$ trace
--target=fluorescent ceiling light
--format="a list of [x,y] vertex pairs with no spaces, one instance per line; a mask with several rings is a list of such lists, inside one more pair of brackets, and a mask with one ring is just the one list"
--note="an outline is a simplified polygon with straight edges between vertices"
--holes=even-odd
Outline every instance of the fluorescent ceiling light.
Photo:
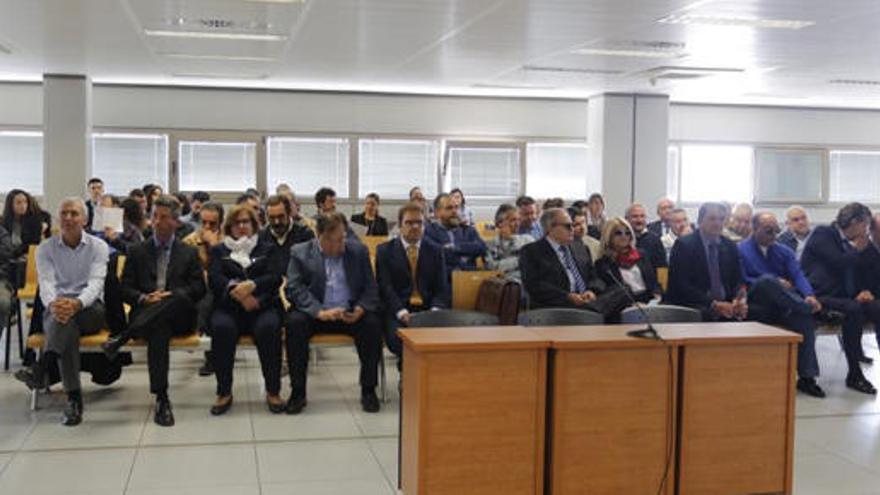
[[606,56],[619,57],[642,58],[679,58],[685,55],[683,52],[673,51],[649,50],[613,49],[589,48],[579,48],[571,51],[572,54]]
[[514,89],[543,90],[548,90],[557,89],[553,86],[545,85],[521,84],[500,84],[478,83],[472,85],[473,88],[492,89]]
[[539,66],[526,65],[521,68],[525,71],[541,72],[564,73],[570,73],[592,75],[617,75],[622,73],[624,71],[613,69],[601,69],[583,68],[561,67]]
[[779,19],[765,19],[733,16],[685,14],[672,14],[657,20],[657,22],[667,24],[703,25],[720,26],[732,26],[777,29],[787,29],[796,30],[815,25],[814,21],[793,20]]
[[181,31],[159,30],[145,29],[144,34],[148,36],[165,37],[191,38],[210,39],[244,40],[255,41],[284,41],[288,37],[284,35],[248,33],[224,32],[190,31]]
[[216,55],[186,54],[188,53],[158,53],[158,55],[166,57],[179,59],[198,60],[236,61],[251,62],[273,62],[278,59],[271,57],[243,56]]

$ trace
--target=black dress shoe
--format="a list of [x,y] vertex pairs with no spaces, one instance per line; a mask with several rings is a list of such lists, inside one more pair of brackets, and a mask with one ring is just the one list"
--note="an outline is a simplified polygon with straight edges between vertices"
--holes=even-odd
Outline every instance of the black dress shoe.
[[838,326],[842,325],[846,318],[846,314],[840,311],[832,310],[826,308],[816,314],[816,319],[821,323],[832,326]]
[[120,348],[127,344],[128,338],[121,335],[117,336],[111,337],[100,346],[105,355],[110,361],[114,361],[118,354]]
[[170,400],[166,397],[161,397],[157,399],[154,418],[154,422],[159,425],[165,427],[169,427],[174,425],[175,421],[172,410]]
[[217,416],[222,415],[229,411],[232,405],[233,401],[233,397],[229,395],[229,400],[224,403],[225,404],[217,405],[216,404],[211,407],[210,412],[212,415]]
[[825,398],[826,394],[813,378],[802,378],[797,380],[797,390],[798,390],[810,396],[817,398]]
[[286,408],[286,414],[293,415],[300,414],[305,407],[307,403],[306,397],[304,395],[300,396],[295,395],[291,395],[287,403]]
[[362,409],[366,412],[370,413],[374,413],[379,412],[380,408],[380,403],[375,391],[371,390],[369,391],[362,392],[361,399]]
[[862,393],[870,395],[876,395],[877,391],[875,387],[863,376],[849,376],[846,380],[846,386],[849,388]]
[[69,399],[66,407],[63,413],[62,425],[67,426],[74,426],[79,425],[82,421],[82,415],[83,407],[81,401],[74,399]]
[[31,368],[21,368],[14,373],[14,377],[19,381],[23,383],[31,390],[44,389],[47,387],[45,374],[40,371],[37,365],[35,365]]
[[210,360],[206,360],[204,363],[198,370],[198,375],[202,377],[212,376],[215,372]]

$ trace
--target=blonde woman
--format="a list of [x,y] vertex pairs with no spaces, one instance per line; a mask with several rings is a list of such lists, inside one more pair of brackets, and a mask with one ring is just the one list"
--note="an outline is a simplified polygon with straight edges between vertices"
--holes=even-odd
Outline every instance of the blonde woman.
[[649,259],[640,252],[636,246],[634,232],[630,224],[624,219],[620,217],[614,217],[604,223],[601,239],[602,255],[595,265],[599,277],[610,286],[616,286],[623,284],[633,295],[637,301],[645,303],[661,296],[661,290],[656,276],[656,272]]

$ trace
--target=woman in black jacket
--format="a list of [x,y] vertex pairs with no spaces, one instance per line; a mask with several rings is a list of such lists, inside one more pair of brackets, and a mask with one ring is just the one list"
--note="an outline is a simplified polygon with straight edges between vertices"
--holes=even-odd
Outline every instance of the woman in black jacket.
[[224,223],[224,241],[212,248],[208,272],[209,286],[215,299],[211,318],[212,340],[212,359],[217,380],[217,398],[211,409],[213,415],[225,414],[232,405],[233,368],[237,342],[241,334],[252,334],[256,344],[266,386],[267,404],[271,412],[278,413],[285,411],[285,402],[280,398],[282,351],[281,328],[281,312],[279,289],[285,267],[273,266],[272,245],[267,242],[258,242],[258,222],[255,211],[246,205],[237,205],[230,211]]
[[351,222],[368,227],[365,235],[372,236],[387,236],[389,232],[387,220],[379,214],[380,197],[375,193],[369,193],[365,199],[364,211],[362,213],[351,215]]
[[20,189],[13,189],[7,194],[4,209],[2,223],[11,236],[13,247],[13,258],[20,258],[26,255],[30,245],[37,245],[41,242],[43,229],[41,216],[35,207],[35,203],[31,195]]
[[661,289],[658,282],[655,269],[650,262],[649,258],[641,253],[636,247],[634,232],[628,222],[624,218],[616,217],[605,222],[601,239],[602,255],[595,265],[598,275],[609,287],[624,285],[639,302],[646,303],[661,296]]

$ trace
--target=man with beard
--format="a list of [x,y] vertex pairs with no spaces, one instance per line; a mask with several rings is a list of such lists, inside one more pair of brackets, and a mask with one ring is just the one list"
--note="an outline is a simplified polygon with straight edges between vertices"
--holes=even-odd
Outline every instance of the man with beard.
[[441,193],[434,199],[434,209],[436,221],[428,225],[425,232],[425,238],[444,249],[445,258],[447,269],[450,274],[454,270],[476,270],[476,259],[485,255],[488,248],[473,227],[461,225],[457,210],[448,193]]

